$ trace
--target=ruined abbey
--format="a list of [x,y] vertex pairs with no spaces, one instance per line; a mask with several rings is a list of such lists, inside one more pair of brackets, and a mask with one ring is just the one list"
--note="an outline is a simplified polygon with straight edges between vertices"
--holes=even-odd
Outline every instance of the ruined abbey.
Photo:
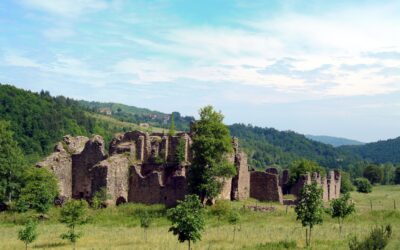
[[[127,202],[133,202],[149,204],[161,203],[170,206],[184,198],[188,191],[186,177],[186,172],[192,157],[191,146],[192,140],[190,134],[182,133],[171,136],[161,133],[150,133],[136,131],[116,135],[110,143],[108,152],[106,152],[103,138],[99,136],[94,136],[90,139],[82,136],[73,137],[67,135],[56,145],[53,153],[37,165],[53,172],[58,180],[61,198],[66,199],[71,198],[86,199],[90,200],[97,191],[105,188],[110,197],[108,203],[116,205]],[[249,171],[246,154],[240,150],[238,138],[232,138],[234,152],[228,156],[230,162],[236,166],[237,175],[232,178],[224,180],[224,187],[218,199],[241,200],[251,197],[261,201],[272,201],[284,203],[283,194],[291,194],[298,196],[300,190],[305,184],[315,181],[323,188],[323,197],[325,201],[339,197],[341,180],[339,171],[330,171],[327,177],[314,173],[310,173],[301,177],[294,183],[289,183],[289,173],[286,169],[280,176],[276,168],[270,168],[263,172],[257,171]],[[182,151],[178,158],[178,150]]]

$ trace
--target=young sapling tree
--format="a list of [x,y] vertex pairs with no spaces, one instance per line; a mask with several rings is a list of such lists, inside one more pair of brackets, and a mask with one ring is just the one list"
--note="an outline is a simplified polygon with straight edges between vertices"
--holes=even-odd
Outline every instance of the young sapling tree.
[[342,227],[344,219],[350,215],[355,212],[355,205],[350,200],[350,196],[348,192],[341,197],[337,199],[332,200],[331,205],[331,214],[332,218],[336,218],[338,219],[339,227],[339,232],[341,236],[342,231]]
[[303,227],[306,227],[306,245],[309,246],[311,242],[312,229],[315,225],[322,224],[323,220],[322,216],[324,212],[323,206],[322,195],[322,190],[314,181],[313,183],[304,186],[300,193],[300,199],[298,203],[295,208],[297,215],[297,220],[301,221]]
[[204,229],[205,224],[204,213],[204,209],[197,195],[187,195],[183,201],[178,201],[178,205],[174,208],[169,209],[167,218],[172,222],[172,226],[168,230],[174,234],[174,235],[178,235],[178,241],[183,242],[188,241],[188,250],[192,249],[191,248],[191,242],[195,242],[201,239],[201,234]]

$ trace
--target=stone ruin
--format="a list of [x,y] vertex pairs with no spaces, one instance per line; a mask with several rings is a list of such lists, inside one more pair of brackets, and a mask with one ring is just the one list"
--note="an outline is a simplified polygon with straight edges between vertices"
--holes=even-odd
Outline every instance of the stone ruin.
[[[90,200],[95,193],[105,188],[109,196],[108,205],[128,202],[133,202],[149,204],[155,204],[159,203],[171,206],[183,198],[188,192],[186,173],[192,158],[191,146],[192,142],[190,134],[184,133],[179,133],[174,136],[170,136],[163,133],[149,133],[138,131],[133,131],[117,135],[110,143],[108,152],[106,153],[103,138],[96,135],[91,138],[80,136],[74,137],[67,135],[56,145],[53,153],[37,165],[53,172],[58,180],[61,200],[73,198]],[[237,174],[232,178],[224,179],[224,185],[218,199],[233,200],[242,200],[250,197],[263,201],[271,201],[283,203],[283,194],[291,194],[298,196],[300,190],[304,185],[315,181],[323,187],[324,193],[323,197],[324,201],[339,197],[340,189],[340,173],[336,171],[330,171],[327,178],[320,176],[316,173],[305,175],[298,179],[296,183],[289,185],[289,172],[284,170],[281,177],[276,168],[268,168],[265,172],[255,171],[249,171],[246,154],[239,149],[239,143],[237,138],[233,138],[232,142],[234,151],[228,158],[230,162],[236,166]],[[177,155],[178,148],[183,151],[178,162]]]
[[276,168],[267,168],[265,172],[257,171],[252,171],[250,174],[250,197],[254,198],[261,201],[270,201],[282,203],[284,202],[283,195],[291,194],[298,198],[301,190],[306,184],[310,184],[315,181],[323,190],[323,201],[328,201],[334,199],[339,198],[340,194],[341,178],[340,172],[336,170],[330,170],[327,177],[322,176],[318,173],[308,173],[300,177],[293,183],[289,182],[289,170],[283,170],[281,177]]
[[[170,206],[175,204],[177,200],[181,200],[188,192],[186,177],[186,171],[191,162],[192,154],[190,148],[193,141],[188,133],[179,133],[175,136],[171,136],[161,133],[148,133],[137,131],[119,134],[110,142],[108,155],[105,153],[103,140],[99,135],[92,138],[65,136],[62,141],[57,144],[53,153],[36,166],[51,170],[56,176],[59,184],[60,196],[64,199],[74,198],[90,200],[97,191],[105,188],[110,197],[108,203],[116,205],[127,202],[133,202],[149,204],[161,203]],[[250,175],[249,174],[246,155],[239,150],[237,139],[233,139],[234,153],[227,158],[237,167],[237,175],[224,181],[224,186],[223,190],[218,198],[237,200],[249,198]],[[177,162],[177,146],[183,148],[183,157],[182,162]]]

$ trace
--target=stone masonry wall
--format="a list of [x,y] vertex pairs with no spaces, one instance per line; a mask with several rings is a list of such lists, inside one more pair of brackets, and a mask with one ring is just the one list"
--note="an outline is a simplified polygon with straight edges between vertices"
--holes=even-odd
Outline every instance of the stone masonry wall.
[[279,176],[275,174],[268,172],[264,172],[254,171],[250,173],[250,197],[257,199],[261,201],[273,201],[283,203],[282,191],[279,182]]

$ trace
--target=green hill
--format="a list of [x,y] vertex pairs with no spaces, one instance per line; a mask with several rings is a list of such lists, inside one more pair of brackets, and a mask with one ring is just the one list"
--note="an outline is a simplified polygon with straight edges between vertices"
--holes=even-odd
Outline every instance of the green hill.
[[327,144],[331,145],[335,147],[343,146],[348,145],[364,145],[365,143],[358,141],[345,138],[328,136],[322,136],[308,135],[304,135],[309,139]]
[[90,102],[81,100],[77,102],[82,106],[92,111],[108,115],[123,121],[137,124],[142,123],[147,123],[151,126],[159,127],[164,128],[169,128],[171,120],[171,115],[173,114],[176,129],[182,131],[189,131],[190,123],[194,121],[194,117],[188,116],[183,116],[178,112],[173,112],[172,114],[168,114],[143,108],[114,103]]
[[296,133],[292,131],[281,131],[271,128],[263,128],[249,125],[239,124],[230,125],[231,134],[240,138],[242,147],[249,155],[249,162],[253,167],[260,168],[264,168],[269,165],[276,165],[287,166],[294,160],[304,158],[316,161],[323,166],[331,168],[337,168],[360,159],[356,155],[338,150],[332,146],[312,140],[307,139],[304,135]]
[[368,143],[364,145],[360,146],[344,146],[340,147],[341,150],[361,156],[365,160],[377,163],[389,163],[387,162],[396,163],[400,163],[400,136],[398,138],[380,141],[372,143]]

